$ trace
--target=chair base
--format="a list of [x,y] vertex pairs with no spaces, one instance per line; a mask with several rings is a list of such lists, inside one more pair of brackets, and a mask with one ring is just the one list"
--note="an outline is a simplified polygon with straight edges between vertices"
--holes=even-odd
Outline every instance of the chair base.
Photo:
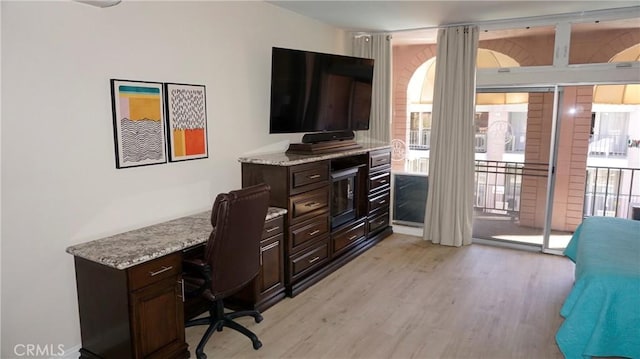
[[252,342],[253,347],[256,351],[263,345],[256,335],[248,329],[234,321],[233,319],[246,316],[252,316],[256,323],[260,323],[263,319],[262,315],[256,310],[252,310],[238,311],[225,314],[223,301],[221,299],[214,302],[209,311],[210,316],[205,318],[198,318],[185,322],[185,327],[189,327],[201,325],[209,325],[198,345],[195,352],[197,359],[206,359],[207,357],[204,352],[204,348],[214,331],[222,331],[225,326],[235,330],[248,337]]

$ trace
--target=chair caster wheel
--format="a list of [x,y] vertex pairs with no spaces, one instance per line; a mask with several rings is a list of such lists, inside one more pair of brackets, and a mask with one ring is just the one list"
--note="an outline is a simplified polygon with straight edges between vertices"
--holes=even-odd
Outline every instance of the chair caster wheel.
[[262,343],[258,340],[254,341],[253,342],[253,347],[256,351],[257,350],[262,347]]
[[258,315],[254,317],[256,323],[260,323],[263,319],[262,315]]
[[196,351],[196,355],[197,359],[207,359],[207,355],[203,353],[197,353]]

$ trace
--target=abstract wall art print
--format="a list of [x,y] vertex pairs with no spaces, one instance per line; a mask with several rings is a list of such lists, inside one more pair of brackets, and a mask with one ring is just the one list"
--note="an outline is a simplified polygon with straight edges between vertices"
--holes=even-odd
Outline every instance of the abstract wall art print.
[[169,158],[171,162],[195,159],[208,158],[207,124],[206,107],[206,94],[204,85],[191,85],[187,84],[165,83],[167,123],[169,146]]
[[111,86],[115,147],[116,153],[116,168],[122,168],[167,163],[166,152],[166,143],[164,109],[163,83],[111,79]]

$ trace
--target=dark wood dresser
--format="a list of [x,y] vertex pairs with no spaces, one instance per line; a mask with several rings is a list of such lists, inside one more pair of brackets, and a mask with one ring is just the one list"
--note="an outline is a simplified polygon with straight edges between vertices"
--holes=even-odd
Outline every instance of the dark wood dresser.
[[271,186],[271,205],[288,209],[283,221],[284,273],[284,285],[287,295],[294,296],[323,278],[392,233],[389,220],[391,151],[387,145],[381,147],[365,148],[321,155],[275,154],[241,158],[243,187],[265,182]]

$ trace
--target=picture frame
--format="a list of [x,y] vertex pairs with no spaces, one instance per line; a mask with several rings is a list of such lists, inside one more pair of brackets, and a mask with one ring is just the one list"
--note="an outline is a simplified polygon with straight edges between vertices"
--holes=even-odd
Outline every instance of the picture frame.
[[166,148],[166,124],[164,110],[164,88],[162,83],[156,82],[110,79],[111,90],[116,168],[124,168],[167,163]]
[[167,131],[169,160],[173,162],[197,159],[208,158],[208,143],[207,124],[206,101],[206,87],[203,85],[198,85],[175,83],[165,83],[165,87],[167,122]]

